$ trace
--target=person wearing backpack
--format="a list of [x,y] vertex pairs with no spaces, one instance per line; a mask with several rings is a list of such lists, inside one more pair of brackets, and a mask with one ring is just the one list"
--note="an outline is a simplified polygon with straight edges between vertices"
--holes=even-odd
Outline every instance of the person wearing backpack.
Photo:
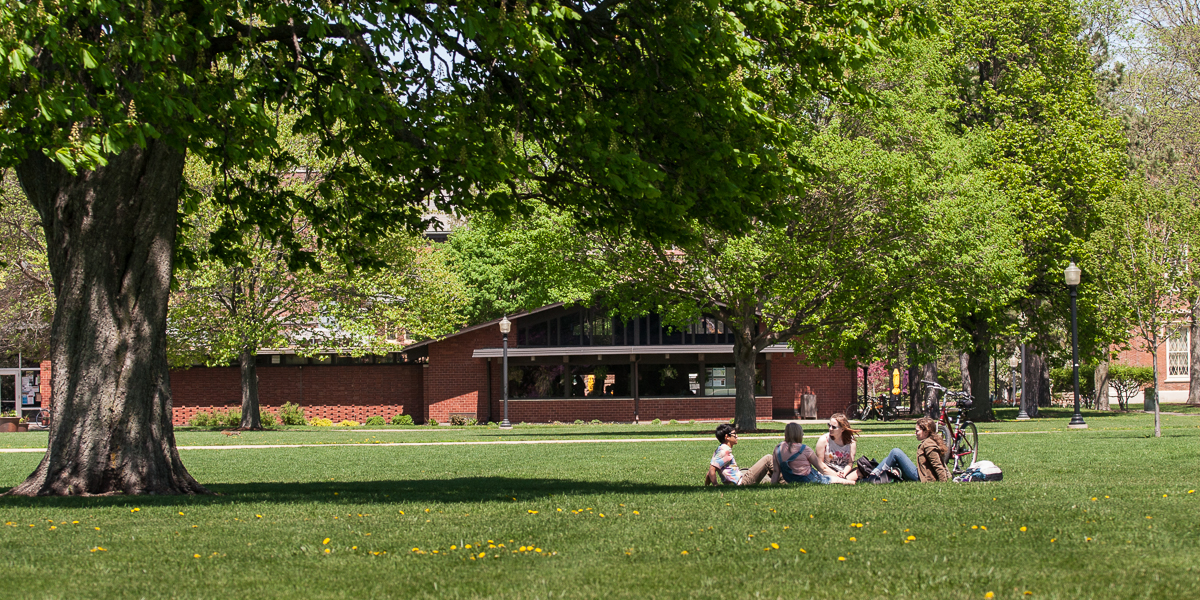
[[937,431],[937,422],[928,417],[923,417],[917,421],[914,432],[919,442],[916,465],[900,448],[893,448],[889,455],[867,476],[867,481],[874,483],[890,483],[892,478],[885,477],[883,473],[885,469],[898,469],[902,475],[903,480],[925,482],[950,481],[950,474],[943,461],[948,449],[942,437]]
[[798,423],[788,423],[785,428],[784,441],[776,446],[772,454],[772,464],[779,466],[771,471],[772,483],[795,483],[842,484],[853,485],[854,481],[838,476],[837,472],[825,464],[816,452],[803,443],[803,427]]

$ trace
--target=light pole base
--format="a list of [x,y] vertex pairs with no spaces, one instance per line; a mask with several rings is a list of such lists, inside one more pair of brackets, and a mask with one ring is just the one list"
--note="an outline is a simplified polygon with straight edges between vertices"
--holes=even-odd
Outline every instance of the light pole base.
[[1076,429],[1088,429],[1088,424],[1080,422],[1082,423],[1069,423],[1067,428]]
[[1031,417],[1026,414],[1021,414],[1016,417],[1016,420],[1021,421],[1026,421],[1031,420]]
[[504,420],[499,426],[500,429],[512,429],[512,425],[508,420]]

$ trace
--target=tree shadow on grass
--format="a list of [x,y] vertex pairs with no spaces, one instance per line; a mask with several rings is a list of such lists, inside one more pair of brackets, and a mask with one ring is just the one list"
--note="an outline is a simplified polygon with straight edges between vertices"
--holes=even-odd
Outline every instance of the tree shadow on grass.
[[533,479],[506,477],[468,477],[449,479],[272,483],[205,483],[207,488],[219,495],[200,496],[13,497],[0,495],[0,510],[23,508],[86,508],[178,506],[210,506],[250,503],[300,504],[321,503],[353,505],[363,503],[383,504],[402,503],[504,503],[541,501],[550,496],[609,494],[621,495],[692,494],[716,494],[720,492],[754,493],[778,487],[769,485],[713,488],[700,485],[669,485],[624,481],[615,482],[541,478]]

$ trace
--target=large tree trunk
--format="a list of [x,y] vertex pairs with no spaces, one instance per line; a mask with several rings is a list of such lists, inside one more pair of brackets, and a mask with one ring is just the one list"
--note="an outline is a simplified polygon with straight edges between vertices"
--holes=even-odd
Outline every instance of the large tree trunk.
[[990,374],[990,337],[988,333],[988,322],[985,316],[977,314],[970,318],[971,347],[967,357],[970,391],[973,399],[973,405],[969,413],[971,420],[978,422],[992,421],[994,419],[990,396],[991,379]]
[[1189,334],[1189,392],[1186,404],[1192,406],[1200,405],[1200,301],[1194,301],[1190,311]]
[[961,389],[965,392],[969,392],[972,390],[970,369],[969,362],[969,353],[963,352],[959,354],[959,367],[961,379]]
[[754,394],[756,361],[758,352],[755,342],[755,327],[752,313],[751,318],[745,319],[735,331],[734,355],[735,367],[735,428],[740,431],[755,431],[757,427],[756,399]]
[[96,170],[73,175],[36,150],[15,169],[25,192],[42,217],[56,298],[51,350],[54,417],[51,423],[47,453],[30,477],[8,493],[20,495],[167,494],[208,493],[185,470],[174,443],[166,343],[166,319],[179,192],[185,155],[153,140],[148,147],[127,149]]
[[[926,416],[936,419],[940,414],[940,409],[938,403],[938,396],[937,391],[927,387],[925,395],[922,399]],[[922,380],[935,382],[938,382],[938,376],[936,362],[930,362],[924,364],[922,368]]]
[[1097,410],[1110,411],[1109,385],[1108,376],[1109,361],[1103,360],[1098,363],[1094,373],[1094,385],[1095,389],[1094,393],[1095,405]]
[[1031,417],[1038,417],[1039,406],[1048,405],[1049,391],[1049,380],[1045,357],[1038,352],[1036,347],[1031,344],[1027,347],[1026,358],[1022,375],[1023,380],[1022,405],[1026,413]]
[[262,430],[260,415],[258,387],[258,381],[255,362],[256,354],[254,350],[249,348],[243,348],[239,356],[239,362],[241,378],[242,404],[240,430]]

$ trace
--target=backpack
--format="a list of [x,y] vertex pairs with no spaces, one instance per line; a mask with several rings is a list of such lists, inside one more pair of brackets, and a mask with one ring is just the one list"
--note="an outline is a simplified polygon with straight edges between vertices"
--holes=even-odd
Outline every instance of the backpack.
[[959,482],[1001,481],[1003,478],[1002,470],[992,462],[987,460],[973,462],[963,473],[954,478],[954,481]]
[[865,456],[860,456],[856,462],[856,466],[860,480],[865,481],[871,473],[878,465],[877,461],[875,461]]
[[861,455],[856,462],[856,467],[859,474],[859,480],[866,482],[877,484],[883,484],[902,481],[903,477],[897,468],[886,468],[877,475],[871,474],[878,466],[878,462]]

